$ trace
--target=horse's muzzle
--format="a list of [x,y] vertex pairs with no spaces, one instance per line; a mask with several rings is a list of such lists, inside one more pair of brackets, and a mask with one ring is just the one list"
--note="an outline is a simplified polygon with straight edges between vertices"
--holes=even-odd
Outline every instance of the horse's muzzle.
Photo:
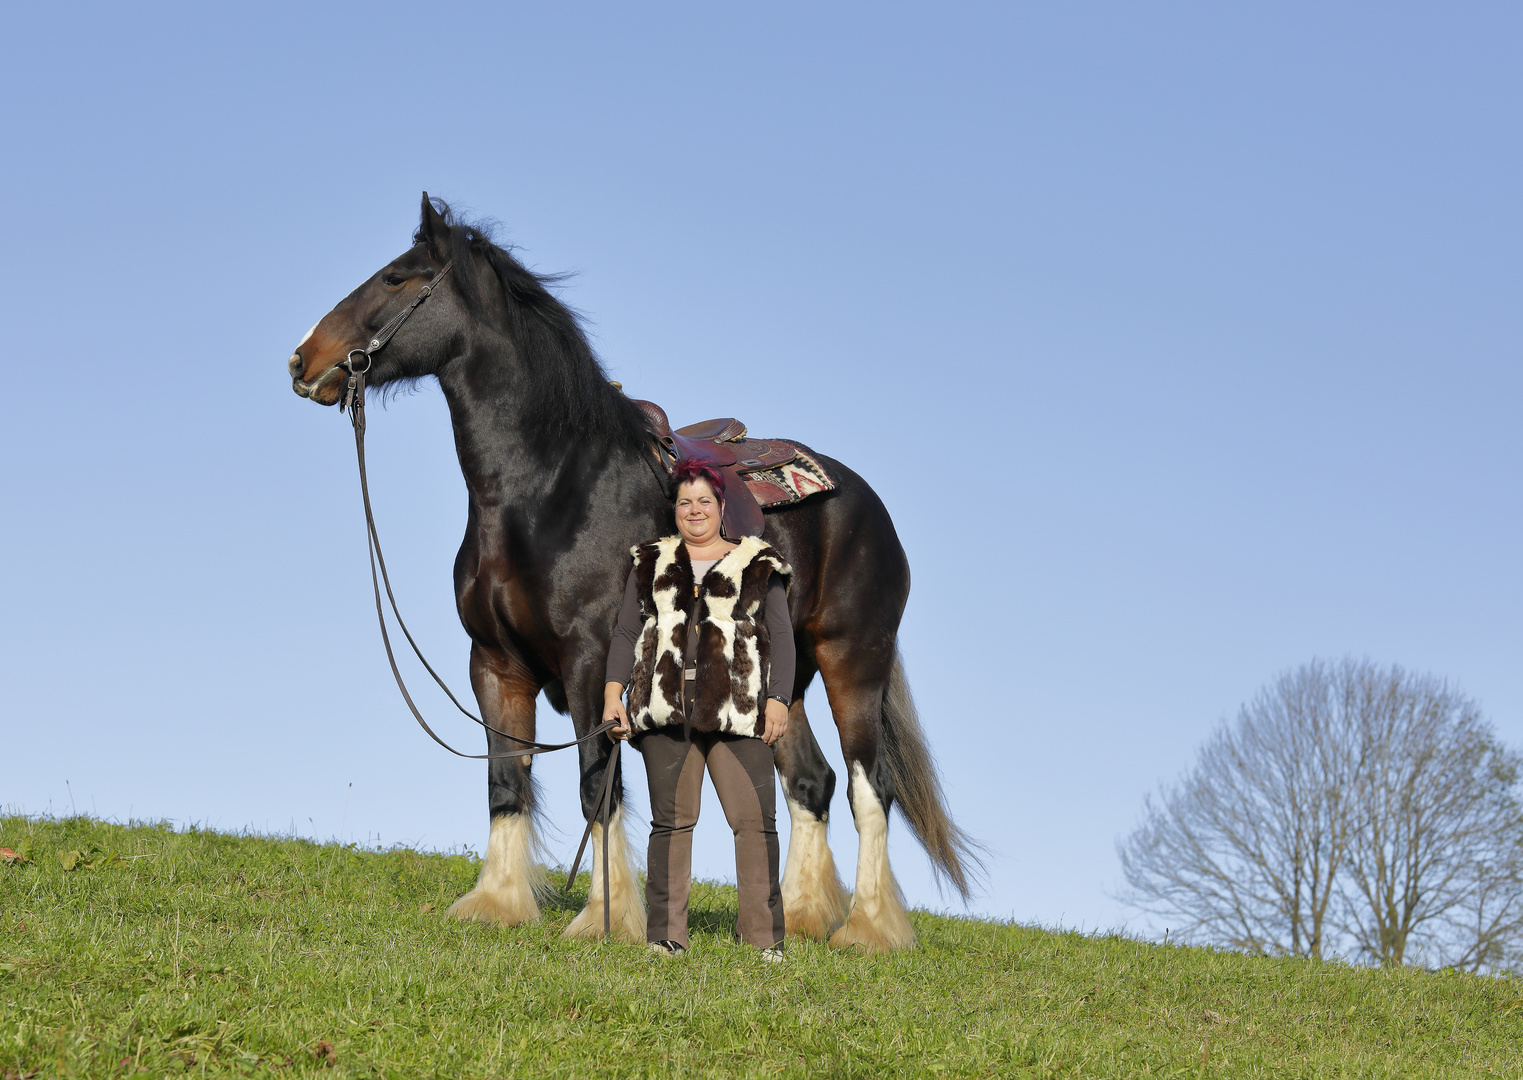
[[[345,376],[345,369],[340,365],[335,365],[311,382],[305,381],[293,373],[292,385],[294,393],[323,405],[335,405],[342,395],[336,390],[336,385]],[[335,388],[331,401],[325,396],[330,388]],[[292,367],[297,370],[297,358],[293,357]]]

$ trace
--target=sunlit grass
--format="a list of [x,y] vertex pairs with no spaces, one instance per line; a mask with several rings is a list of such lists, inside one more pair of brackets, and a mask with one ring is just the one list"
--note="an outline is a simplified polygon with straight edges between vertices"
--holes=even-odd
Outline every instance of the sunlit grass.
[[412,1077],[567,1076],[896,1076],[1523,1077],[1523,985],[1452,973],[1394,972],[1241,955],[914,913],[920,948],[886,958],[843,955],[813,944],[791,943],[787,964],[767,965],[728,936],[735,912],[732,888],[703,884],[694,889],[694,949],[680,961],[662,961],[635,947],[560,940],[582,895],[552,905],[539,925],[507,929],[453,922],[443,910],[476,879],[474,858],[95,822],[0,818],[0,842],[31,861],[0,865],[0,1075],[17,1076],[311,1075]]

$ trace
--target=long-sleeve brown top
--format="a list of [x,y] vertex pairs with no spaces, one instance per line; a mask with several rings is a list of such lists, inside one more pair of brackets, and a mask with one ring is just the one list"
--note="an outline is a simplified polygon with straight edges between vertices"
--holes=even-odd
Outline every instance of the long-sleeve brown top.
[[[782,576],[774,572],[770,577],[763,614],[770,641],[770,672],[766,695],[790,703],[796,668],[796,652]],[[634,651],[642,626],[635,573],[632,569],[627,579],[622,606],[612,639],[606,666],[605,680],[627,686],[634,668]],[[696,665],[698,634],[688,634],[685,666],[690,668]],[[694,610],[690,606],[688,626],[694,625]]]

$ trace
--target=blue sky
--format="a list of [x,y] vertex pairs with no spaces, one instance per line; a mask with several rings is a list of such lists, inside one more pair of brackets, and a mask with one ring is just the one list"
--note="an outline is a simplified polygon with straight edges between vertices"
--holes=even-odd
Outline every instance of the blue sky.
[[[736,413],[759,435],[795,437],[847,462],[875,486],[895,516],[915,574],[901,645],[957,818],[995,852],[974,911],[1048,924],[1120,926],[1114,841],[1132,825],[1144,793],[1186,767],[1204,734],[1277,672],[1313,657],[1350,654],[1441,673],[1478,698],[1507,740],[1523,745],[1520,374],[1520,13],[1507,4],[901,6],[269,5],[19,8],[6,16],[0,185],[9,214],[0,469],[0,805],[449,847],[485,842],[485,770],[434,751],[397,700],[371,618],[351,444],[344,420],[292,395],[283,365],[305,329],[408,242],[422,189],[488,218],[535,268],[562,272],[612,377],[682,421]],[[448,585],[465,502],[441,397],[428,386],[371,417],[376,508],[405,611],[432,657],[462,687],[467,647]],[[571,761],[542,766],[553,856],[567,857],[578,827]],[[891,852],[912,902],[943,907],[914,841],[896,828]],[[734,874],[723,816],[699,824],[698,873]],[[854,865],[855,837],[839,799],[831,839],[841,866]],[[462,744],[475,738],[436,695],[424,702]],[[542,733],[562,738],[570,724],[542,706]],[[813,719],[839,762],[818,687]]]

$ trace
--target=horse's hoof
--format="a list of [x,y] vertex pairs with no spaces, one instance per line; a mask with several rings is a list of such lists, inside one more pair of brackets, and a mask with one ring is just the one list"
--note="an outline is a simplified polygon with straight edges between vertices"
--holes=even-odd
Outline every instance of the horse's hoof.
[[826,839],[824,821],[790,804],[793,821],[788,860],[781,887],[787,935],[823,941],[848,918],[850,898],[839,878]]
[[829,947],[838,950],[854,950],[867,954],[884,954],[914,947],[916,939],[912,931],[902,934],[894,934],[872,926],[854,926],[849,922],[830,936]]
[[894,905],[884,910],[880,909],[877,919],[869,918],[861,910],[853,910],[846,923],[830,936],[829,947],[840,950],[855,950],[869,954],[882,954],[912,948],[916,943],[916,937],[902,909]]
[[[609,859],[612,870],[609,893],[612,915],[610,931],[614,939],[635,944],[644,944],[646,940],[646,915],[640,886],[625,833],[622,806],[615,811],[609,827]],[[566,939],[601,939],[604,931],[602,824],[594,823],[588,840],[595,855],[591,871],[588,902],[562,934]]]
[[[646,935],[646,920],[644,911],[634,905],[625,905],[622,912],[616,909],[611,924],[611,938],[630,944],[644,944]],[[585,907],[565,929],[562,935],[567,940],[597,940],[603,938],[604,926],[602,903]]]
[[447,914],[452,918],[468,921],[478,921],[510,926],[537,921],[541,915],[538,906],[529,890],[487,890],[478,886],[458,899],[448,910]]
[[785,882],[783,894],[786,933],[790,936],[806,938],[822,942],[827,941],[834,930],[846,922],[849,906],[849,897],[836,881],[835,889],[822,893],[818,892],[808,895],[791,895]]
[[490,835],[479,878],[474,888],[455,902],[448,910],[448,915],[456,919],[511,925],[537,921],[541,914],[535,895],[546,888],[545,870],[531,858],[536,845],[532,820],[525,814],[499,815],[492,820]]

